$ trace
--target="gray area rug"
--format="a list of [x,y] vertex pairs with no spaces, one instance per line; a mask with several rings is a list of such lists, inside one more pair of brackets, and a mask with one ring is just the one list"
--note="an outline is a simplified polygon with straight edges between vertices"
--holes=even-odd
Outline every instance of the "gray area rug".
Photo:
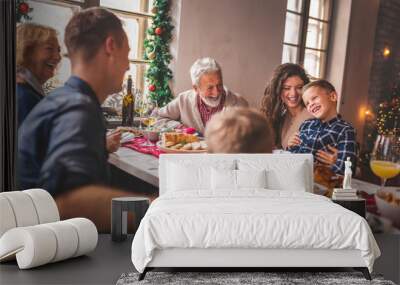
[[144,280],[138,281],[139,273],[134,273],[122,274],[116,285],[126,285],[141,284],[139,285],[152,284],[162,285],[165,284],[178,285],[191,284],[220,284],[225,285],[238,284],[274,284],[291,285],[304,284],[345,285],[343,284],[395,285],[392,281],[384,280],[381,276],[372,275],[373,281],[366,280],[360,272],[148,272]]

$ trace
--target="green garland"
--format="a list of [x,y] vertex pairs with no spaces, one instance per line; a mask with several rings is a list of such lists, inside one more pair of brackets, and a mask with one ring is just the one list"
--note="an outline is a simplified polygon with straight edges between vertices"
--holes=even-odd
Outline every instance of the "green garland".
[[149,95],[151,99],[157,102],[160,107],[164,106],[172,100],[173,96],[169,86],[169,82],[173,77],[172,72],[168,67],[172,57],[169,51],[169,44],[171,40],[173,27],[171,23],[171,17],[169,16],[170,4],[170,0],[154,0],[154,5],[151,11],[154,15],[152,26],[147,31],[148,38],[144,40],[145,54],[145,60],[150,60],[150,65],[148,70],[145,75],[148,86]]
[[29,16],[29,14],[33,9],[34,8],[30,8],[29,4],[22,0],[16,0],[16,19],[17,23],[21,22],[23,20],[29,20],[33,19]]

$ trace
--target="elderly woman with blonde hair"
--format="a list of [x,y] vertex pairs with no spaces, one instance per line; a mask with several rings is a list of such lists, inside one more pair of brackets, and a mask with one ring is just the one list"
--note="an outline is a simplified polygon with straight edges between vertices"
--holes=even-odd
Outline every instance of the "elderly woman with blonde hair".
[[54,76],[57,66],[61,60],[59,43],[58,43],[56,30],[50,27],[31,23],[24,23],[17,26],[16,41],[16,60],[17,72],[16,76],[17,86],[18,126],[20,126],[30,112],[34,107],[45,95],[42,86],[47,80]]
[[217,114],[212,118],[207,126],[205,133],[206,140],[208,147],[208,152],[213,153],[270,153],[274,142],[273,131],[264,115],[260,112],[252,108],[234,107],[226,110]]

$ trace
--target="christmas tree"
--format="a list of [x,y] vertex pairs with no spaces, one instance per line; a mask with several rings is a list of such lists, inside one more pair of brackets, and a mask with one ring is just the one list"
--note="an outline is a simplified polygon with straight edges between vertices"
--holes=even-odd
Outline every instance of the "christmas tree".
[[145,54],[145,59],[151,61],[146,75],[146,79],[148,86],[149,95],[152,100],[157,102],[158,106],[162,107],[172,100],[173,96],[169,86],[169,82],[172,78],[172,72],[168,66],[172,58],[172,57],[169,51],[169,44],[171,40],[173,27],[171,24],[171,17],[169,16],[170,4],[170,0],[155,0],[154,5],[151,12],[154,14],[152,25],[147,31],[148,38],[144,40]]
[[388,99],[383,102],[379,104],[379,108],[378,113],[376,125],[377,125],[377,134],[400,136],[400,126],[399,122],[400,116],[400,80],[394,85],[393,91],[391,95]]
[[386,95],[384,100],[380,102],[372,113],[377,115],[367,117],[365,131],[366,135],[364,145],[364,149],[360,156],[363,164],[368,165],[370,158],[370,154],[372,150],[377,135],[389,135],[399,137],[400,135],[400,73],[398,79],[393,85],[390,92]]

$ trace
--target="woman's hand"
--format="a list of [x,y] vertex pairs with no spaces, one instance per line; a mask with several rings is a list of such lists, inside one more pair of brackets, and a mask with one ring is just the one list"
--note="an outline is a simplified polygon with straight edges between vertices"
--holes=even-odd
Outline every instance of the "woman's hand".
[[291,147],[297,145],[299,145],[301,142],[301,140],[299,136],[299,132],[294,133],[289,139],[288,142],[287,147]]
[[117,151],[120,146],[121,135],[121,131],[118,130],[107,135],[106,138],[106,147],[108,152],[111,153]]
[[320,150],[317,151],[316,155],[316,159],[323,164],[329,166],[329,167],[334,165],[335,164],[337,159],[338,149],[335,148],[329,145],[328,146],[329,151],[327,152]]

